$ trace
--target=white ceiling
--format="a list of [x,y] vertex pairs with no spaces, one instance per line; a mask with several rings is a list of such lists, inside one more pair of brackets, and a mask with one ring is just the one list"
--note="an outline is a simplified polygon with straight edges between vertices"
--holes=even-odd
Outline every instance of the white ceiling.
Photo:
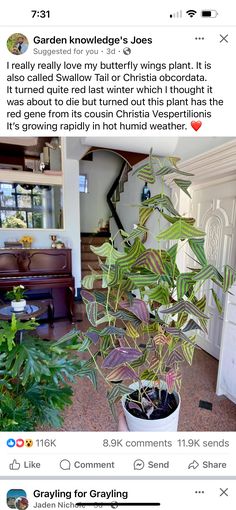
[[151,148],[153,149],[153,153],[161,156],[170,155],[174,155],[180,157],[182,161],[187,160],[230,141],[235,138],[229,137],[164,137],[133,137],[125,136],[123,137],[85,137],[80,139],[82,145],[90,147],[92,146],[109,148],[149,154]]

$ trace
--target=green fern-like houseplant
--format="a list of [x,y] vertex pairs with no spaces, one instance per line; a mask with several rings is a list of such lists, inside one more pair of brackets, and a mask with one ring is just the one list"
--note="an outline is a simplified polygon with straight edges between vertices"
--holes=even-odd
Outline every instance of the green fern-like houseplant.
[[[107,397],[114,415],[116,410],[116,404],[121,398],[129,430],[177,430],[180,402],[181,376],[181,366],[184,361],[192,365],[197,332],[202,331],[207,332],[208,319],[206,297],[203,291],[206,282],[210,281],[212,285],[212,293],[219,313],[222,309],[215,287],[228,291],[236,277],[236,272],[229,266],[224,266],[222,274],[212,265],[208,263],[204,249],[205,232],[196,227],[194,219],[181,216],[175,208],[169,197],[163,191],[140,204],[138,225],[129,233],[122,231],[123,241],[123,251],[117,251],[113,239],[99,247],[91,246],[91,250],[98,256],[100,271],[92,271],[83,281],[82,297],[86,308],[87,317],[91,325],[86,332],[80,334],[80,350],[89,352],[90,356],[86,366],[103,377],[107,385]],[[188,189],[190,187],[189,174],[180,171],[177,167],[177,158],[167,158],[163,164],[157,157],[150,155],[150,161],[136,171],[137,177],[153,185],[157,176],[162,182],[161,190],[164,190],[164,176],[173,174],[174,183],[190,196]],[[156,248],[146,248],[142,240],[148,232],[146,224],[152,213],[168,221],[168,227],[156,235]],[[184,241],[196,266],[181,274],[177,265],[177,255],[181,244],[180,241]],[[103,289],[94,289],[94,282],[101,280]],[[169,243],[168,249],[163,249],[163,242]]]

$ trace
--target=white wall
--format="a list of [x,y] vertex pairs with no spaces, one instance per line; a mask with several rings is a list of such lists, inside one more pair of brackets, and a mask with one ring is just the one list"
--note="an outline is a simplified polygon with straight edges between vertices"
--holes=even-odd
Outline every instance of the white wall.
[[121,169],[123,161],[119,156],[111,152],[104,151],[93,152],[93,161],[80,161],[79,167],[80,169],[80,174],[86,174],[88,177],[88,187],[89,193],[80,193],[80,204],[81,216],[80,220],[81,232],[93,232],[97,230],[98,222],[101,217],[105,222],[110,218],[111,212],[107,204],[106,197],[109,190],[116,177],[119,173]]

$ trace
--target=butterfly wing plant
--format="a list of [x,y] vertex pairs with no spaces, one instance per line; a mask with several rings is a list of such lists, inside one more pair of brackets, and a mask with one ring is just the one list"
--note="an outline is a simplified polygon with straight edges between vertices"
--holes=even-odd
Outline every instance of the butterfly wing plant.
[[[236,273],[233,268],[226,266],[222,274],[212,265],[208,263],[204,249],[205,232],[195,226],[195,219],[181,216],[175,208],[169,196],[162,192],[145,201],[139,208],[139,223],[130,233],[122,232],[124,251],[118,251],[115,247],[112,239],[101,246],[91,246],[91,251],[97,255],[101,271],[93,271],[83,279],[82,296],[90,326],[86,332],[80,333],[81,350],[88,351],[90,356],[87,362],[87,369],[95,368],[107,384],[107,397],[113,414],[115,414],[117,401],[121,400],[130,430],[177,430],[182,373],[181,369],[182,363],[192,364],[196,341],[196,334],[201,331],[206,332],[208,319],[206,296],[203,291],[207,281],[227,292],[236,277]],[[149,162],[137,170],[137,177],[153,184],[158,176],[163,182],[166,175],[173,174],[175,184],[189,195],[189,174],[179,171],[176,158],[168,158],[167,164],[163,165],[158,158],[150,155]],[[168,221],[168,227],[156,236],[156,248],[146,248],[142,240],[148,232],[146,224],[152,213]],[[177,257],[180,241],[184,241],[184,246],[197,264],[187,272],[180,272],[177,265]],[[213,287],[212,294],[219,312],[222,312],[221,304]],[[101,280],[102,289],[94,289],[94,282]],[[162,249],[161,241],[169,243],[168,249]],[[179,178],[179,174],[184,174],[188,179]]]

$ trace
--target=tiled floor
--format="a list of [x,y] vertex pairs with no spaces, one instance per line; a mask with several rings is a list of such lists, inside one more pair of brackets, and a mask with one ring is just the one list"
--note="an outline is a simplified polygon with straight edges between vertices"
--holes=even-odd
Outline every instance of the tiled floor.
[[[179,431],[236,431],[236,406],[226,398],[216,396],[215,391],[218,366],[218,362],[204,351],[197,349],[194,355],[194,359],[192,367],[186,364],[183,368],[183,383],[181,393],[181,397],[182,401],[181,406],[179,426]],[[79,380],[74,386],[74,392],[73,405],[64,412],[64,427],[60,430],[71,431],[112,431],[117,430],[117,426],[110,412],[106,399],[106,389],[102,380],[99,380],[99,388],[97,392],[88,380],[84,378]],[[41,337],[59,338],[71,329],[71,324],[66,321],[55,322],[55,328],[50,331],[47,325],[40,326],[39,331]],[[213,404],[212,411],[199,408],[199,400],[204,400]],[[83,321],[76,324],[80,330],[87,326]]]

